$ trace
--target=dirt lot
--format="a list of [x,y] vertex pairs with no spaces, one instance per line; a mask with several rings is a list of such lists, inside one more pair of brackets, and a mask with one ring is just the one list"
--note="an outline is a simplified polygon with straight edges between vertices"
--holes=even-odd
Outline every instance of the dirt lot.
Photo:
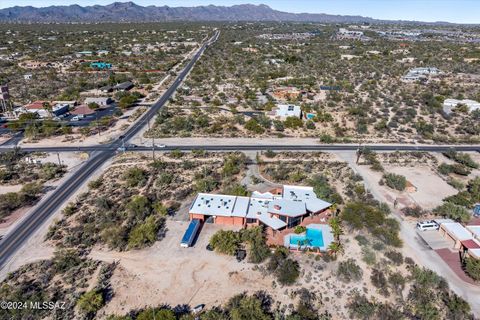
[[180,242],[184,232],[188,226],[188,222],[169,221],[167,225],[168,230],[166,238],[147,249],[128,252],[117,252],[101,250],[93,250],[90,255],[94,259],[111,262],[116,260],[120,262],[112,278],[112,286],[115,293],[113,299],[102,311],[106,314],[116,313],[121,314],[135,308],[166,303],[174,306],[180,304],[189,304],[193,306],[203,303],[209,306],[222,304],[229,298],[234,295],[245,291],[252,292],[272,289],[272,278],[268,276],[263,278],[260,272],[251,270],[254,265],[244,262],[238,263],[234,257],[216,254],[205,249],[211,236],[220,229],[227,229],[226,226],[208,224],[204,226],[196,243],[193,248],[180,248]]

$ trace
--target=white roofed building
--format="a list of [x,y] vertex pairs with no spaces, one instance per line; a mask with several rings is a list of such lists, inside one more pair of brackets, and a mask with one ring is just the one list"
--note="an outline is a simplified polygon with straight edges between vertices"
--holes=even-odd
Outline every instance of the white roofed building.
[[268,115],[277,119],[284,120],[289,117],[292,117],[301,118],[302,114],[302,112],[300,106],[294,105],[277,105],[277,107],[272,110]]
[[263,193],[257,192],[253,192],[251,197],[244,197],[214,194],[206,194],[202,193],[198,194],[191,206],[189,211],[190,219],[199,219],[203,221],[212,218],[214,223],[239,226],[256,225],[262,224],[274,230],[279,230],[286,227],[291,228],[300,224],[305,217],[317,214],[324,211],[329,208],[331,204],[316,197],[312,187],[284,186],[281,193],[271,192]]

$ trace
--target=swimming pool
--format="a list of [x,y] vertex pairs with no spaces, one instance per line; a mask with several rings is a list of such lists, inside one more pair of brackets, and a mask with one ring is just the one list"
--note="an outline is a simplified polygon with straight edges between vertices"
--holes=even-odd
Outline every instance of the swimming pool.
[[289,241],[290,245],[294,246],[307,247],[315,247],[320,248],[324,247],[324,242],[322,230],[314,228],[308,228],[307,227],[305,235],[301,235],[291,234],[290,237]]

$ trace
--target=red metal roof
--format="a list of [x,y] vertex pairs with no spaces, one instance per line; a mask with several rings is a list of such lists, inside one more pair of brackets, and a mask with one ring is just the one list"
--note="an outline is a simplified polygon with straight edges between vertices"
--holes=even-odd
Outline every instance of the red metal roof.
[[470,249],[476,249],[480,248],[480,244],[475,241],[471,239],[467,240],[461,241],[462,244],[465,248]]

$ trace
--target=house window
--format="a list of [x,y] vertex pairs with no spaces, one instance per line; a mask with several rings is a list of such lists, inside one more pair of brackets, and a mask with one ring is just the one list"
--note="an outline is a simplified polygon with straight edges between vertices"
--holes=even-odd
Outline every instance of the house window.
[[293,217],[289,218],[288,224],[288,228],[291,228],[296,226],[300,224],[301,223],[301,219],[302,217],[300,216],[298,217]]
[[294,106],[290,106],[292,105],[288,106],[288,111],[294,111]]
[[247,218],[246,221],[247,224],[252,224],[257,222],[257,219],[251,218]]
[[285,216],[280,215],[279,218],[280,220],[286,223],[287,221],[287,217]]

